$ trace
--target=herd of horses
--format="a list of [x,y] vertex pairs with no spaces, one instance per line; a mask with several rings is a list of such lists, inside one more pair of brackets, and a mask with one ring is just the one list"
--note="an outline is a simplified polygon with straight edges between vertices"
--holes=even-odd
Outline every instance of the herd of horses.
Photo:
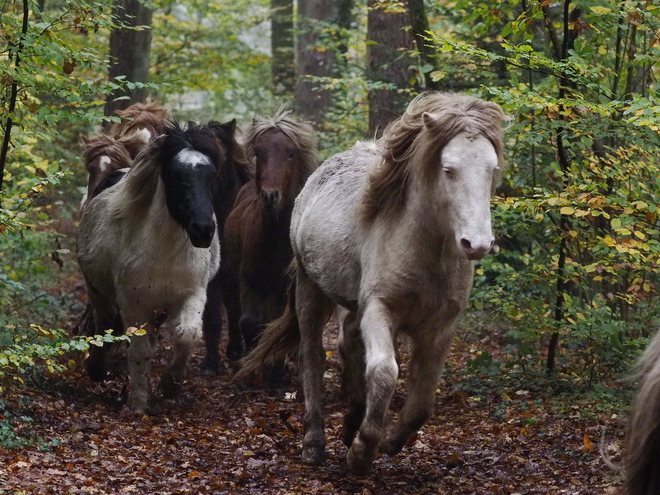
[[[130,387],[125,410],[129,414],[146,414],[152,401],[151,362],[157,329],[168,327],[173,339],[173,360],[159,382],[163,397],[174,397],[181,388],[190,354],[203,336],[207,349],[202,371],[211,374],[219,370],[223,305],[228,325],[227,359],[241,363],[236,379],[261,371],[268,389],[282,391],[284,356],[297,354],[305,404],[302,461],[317,466],[325,461],[325,436],[321,397],[325,353],[322,342],[323,325],[335,314],[339,324],[338,348],[342,366],[342,388],[348,401],[342,432],[350,472],[365,474],[379,453],[397,454],[432,415],[436,386],[460,316],[465,309],[472,286],[474,264],[494,247],[489,200],[503,169],[503,112],[497,104],[469,96],[429,92],[417,96],[376,142],[361,142],[318,165],[314,127],[281,110],[273,117],[256,117],[241,136],[235,122],[180,125],[168,117],[167,109],[153,102],[140,103],[118,113],[120,122],[83,141],[83,156],[90,178],[82,205],[77,250],[94,319],[85,332],[91,335],[113,329],[117,335],[134,326],[127,352]],[[660,337],[656,337],[642,359],[640,389],[631,413],[625,458],[626,494],[660,494]],[[405,403],[394,424],[384,424],[399,374],[398,336],[406,335],[412,343]],[[105,380],[107,347],[93,347],[85,364],[91,379]]]

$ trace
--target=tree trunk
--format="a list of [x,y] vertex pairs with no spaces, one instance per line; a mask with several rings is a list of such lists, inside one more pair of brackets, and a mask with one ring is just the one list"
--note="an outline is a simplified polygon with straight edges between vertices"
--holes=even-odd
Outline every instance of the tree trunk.
[[[149,59],[152,35],[151,33],[152,11],[137,0],[116,0],[113,11],[113,17],[118,27],[111,32],[110,39],[110,54],[109,79],[114,80],[119,76],[125,76],[124,81],[146,83],[148,79]],[[106,116],[113,115],[116,110],[124,109],[133,103],[145,101],[148,94],[147,89],[143,88],[130,89],[123,87],[112,92],[106,100],[105,111]]]
[[272,81],[272,92],[276,95],[283,95],[293,93],[295,86],[295,65],[293,31],[293,0],[271,0],[271,39],[272,61],[271,65]]
[[410,98],[404,90],[410,88],[410,82],[411,74],[408,68],[414,61],[409,53],[413,46],[413,40],[410,28],[410,17],[407,9],[403,12],[386,12],[385,5],[375,0],[368,0],[367,65],[367,79],[373,84],[383,83],[395,86],[391,88],[374,88],[369,91],[369,135],[379,137],[388,124],[402,114],[405,109]]
[[330,106],[331,102],[331,91],[326,89],[321,90],[319,83],[310,80],[307,76],[328,77],[332,75],[334,53],[330,50],[320,50],[321,46],[319,41],[322,23],[332,21],[336,16],[336,4],[334,0],[298,0],[299,36],[298,40],[297,81],[295,91],[295,113],[304,118],[318,124],[322,122],[323,116]]
[[[423,66],[431,66],[433,70],[439,70],[439,66],[437,53],[432,40],[428,40],[427,31],[430,30],[429,23],[424,4],[424,0],[408,0],[408,7],[410,14],[412,33],[417,51],[419,52],[420,60]],[[426,88],[432,90],[436,90],[440,89],[440,85],[432,80],[431,75],[431,71],[428,70],[423,73]]]
[[[3,181],[10,143],[10,138],[13,125],[13,119],[12,115],[16,109],[16,105],[19,89],[17,79],[13,78],[11,85],[11,90],[8,108],[8,116],[5,125],[5,130],[0,151],[0,193],[2,192],[3,186]],[[28,0],[22,0],[23,13],[21,34],[15,56],[14,67],[17,77],[21,62],[21,56],[24,45],[24,39],[27,34],[29,21],[29,4]],[[11,63],[12,56],[10,52],[8,63]],[[2,205],[2,194],[0,194],[0,208]]]

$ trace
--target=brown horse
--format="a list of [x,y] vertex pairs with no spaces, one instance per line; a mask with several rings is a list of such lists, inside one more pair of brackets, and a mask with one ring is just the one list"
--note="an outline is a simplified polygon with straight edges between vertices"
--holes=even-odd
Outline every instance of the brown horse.
[[[226,354],[230,360],[240,359],[245,351],[253,348],[263,325],[279,316],[284,306],[289,279],[287,269],[292,259],[289,230],[294,201],[309,176],[317,166],[315,133],[309,123],[297,121],[289,116],[289,112],[280,110],[273,118],[255,118],[247,130],[244,139],[246,155],[256,167],[256,177],[241,188],[233,208],[225,224],[223,243],[223,263],[226,288],[224,298],[228,317],[229,339]],[[207,371],[216,371],[218,364],[218,335],[207,336]]]
[[164,132],[168,124],[166,108],[149,100],[147,103],[137,103],[124,110],[117,111],[116,115],[122,119],[120,123],[114,124],[106,131],[102,131],[90,138],[83,137],[82,142],[84,163],[89,175],[87,192],[81,207],[81,212],[86,208],[94,194],[95,189],[109,176],[115,171],[124,168],[130,167],[137,154],[148,146],[153,139]]

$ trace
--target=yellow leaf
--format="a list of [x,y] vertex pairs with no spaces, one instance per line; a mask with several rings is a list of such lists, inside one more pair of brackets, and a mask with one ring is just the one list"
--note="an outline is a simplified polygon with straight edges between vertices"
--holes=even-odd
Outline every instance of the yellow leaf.
[[615,246],[616,244],[616,242],[612,237],[608,236],[604,238],[603,237],[603,242],[608,246]]
[[611,224],[612,228],[616,229],[621,227],[621,221],[619,218],[615,218],[611,220]]
[[599,275],[600,276],[597,276],[593,277],[594,282],[595,281],[599,281],[603,280],[603,277]]
[[586,449],[590,451],[594,451],[595,450],[594,446],[589,437],[588,434],[585,433],[583,437],[583,442]]
[[542,221],[544,219],[544,215],[541,213],[537,213],[534,218],[538,222]]
[[565,206],[561,208],[560,213],[563,215],[571,215],[575,212],[574,208],[567,206]]
[[639,231],[634,231],[634,235],[640,239],[644,240],[646,237],[643,232]]
[[591,6],[590,9],[594,14],[599,15],[599,16],[606,15],[612,12],[612,9],[608,8],[609,7],[597,6]]

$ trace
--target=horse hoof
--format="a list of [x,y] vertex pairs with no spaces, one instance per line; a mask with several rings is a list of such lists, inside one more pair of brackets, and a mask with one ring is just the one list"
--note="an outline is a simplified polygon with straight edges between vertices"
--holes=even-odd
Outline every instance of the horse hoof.
[[171,399],[177,396],[181,390],[182,382],[181,380],[177,380],[174,376],[169,373],[165,373],[162,378],[159,386],[162,392],[164,398]]
[[219,373],[219,359],[210,359],[207,357],[204,361],[202,367],[202,375],[208,376],[215,375]]
[[218,370],[217,368],[207,367],[203,367],[201,371],[203,376],[213,376],[218,374]]
[[347,461],[348,468],[351,473],[358,476],[362,476],[368,474],[371,468],[375,455],[371,458],[364,458],[356,454],[352,446],[347,453],[346,457]]
[[325,461],[325,450],[323,446],[309,446],[303,447],[302,458],[303,462],[309,465],[317,466],[322,465]]

